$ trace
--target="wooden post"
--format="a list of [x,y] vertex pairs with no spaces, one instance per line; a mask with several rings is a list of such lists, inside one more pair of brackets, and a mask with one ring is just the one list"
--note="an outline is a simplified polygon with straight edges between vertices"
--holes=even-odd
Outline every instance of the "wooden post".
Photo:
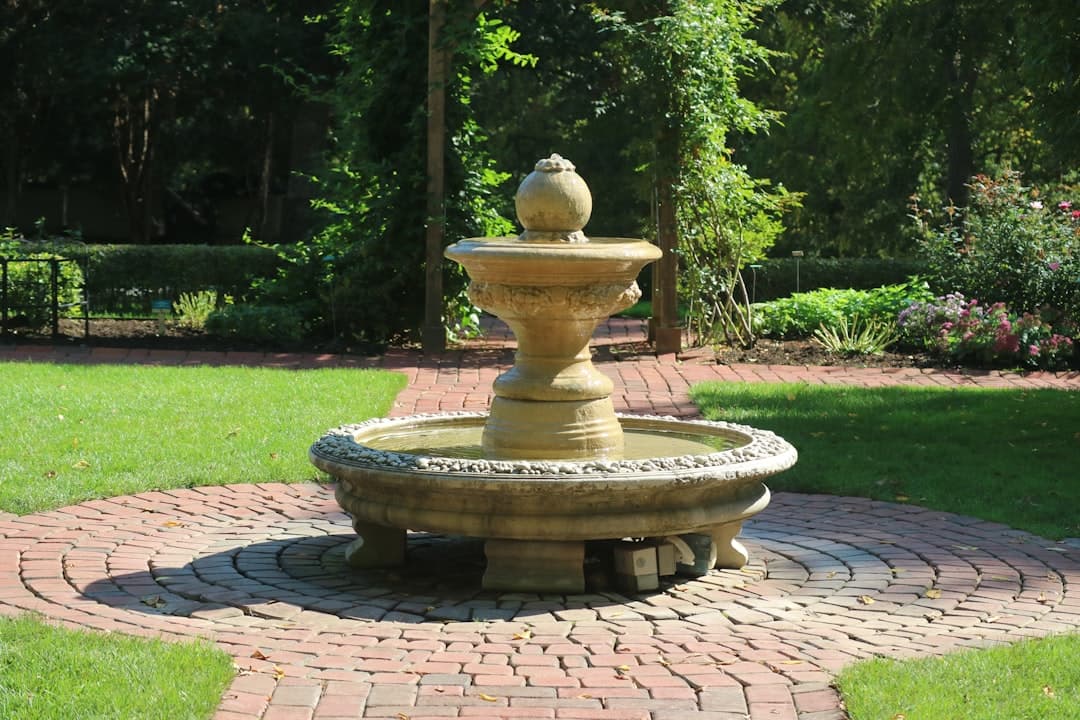
[[446,333],[443,321],[443,286],[442,267],[445,230],[445,113],[448,54],[441,38],[446,16],[446,0],[429,0],[427,131],[427,194],[425,248],[425,300],[424,323],[422,330],[422,348],[425,353],[440,353],[446,348]]

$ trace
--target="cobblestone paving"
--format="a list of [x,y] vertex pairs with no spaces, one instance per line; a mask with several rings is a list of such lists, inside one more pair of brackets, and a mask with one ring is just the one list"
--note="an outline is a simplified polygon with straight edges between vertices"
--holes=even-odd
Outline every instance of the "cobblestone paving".
[[[410,533],[408,566],[394,571],[355,571],[344,566],[343,553],[352,531],[325,484],[202,487],[113,498],[28,516],[0,515],[0,615],[33,611],[70,626],[170,638],[207,637],[233,655],[240,672],[223,699],[215,720],[301,720],[473,718],[561,718],[576,720],[820,720],[845,718],[830,681],[837,668],[872,654],[905,658],[1080,629],[1080,549],[972,518],[861,499],[781,494],[743,530],[753,560],[748,567],[665,584],[659,592],[627,596],[600,586],[575,596],[492,593],[478,589],[484,560],[479,540]],[[0,349],[0,358],[74,362],[255,363],[285,367],[376,366],[403,370],[411,380],[394,413],[486,408],[491,379],[510,362],[506,340],[497,334],[467,350],[429,359],[402,350],[374,359],[310,355],[159,353],[139,351]],[[597,365],[616,381],[616,405],[622,410],[689,416],[696,412],[685,393],[690,384],[707,379],[856,383],[1050,387],[1080,389],[1077,373],[1019,375],[711,365],[685,358],[612,355]],[[610,323],[599,341],[621,348],[641,342],[639,323]]]
[[344,566],[343,551],[352,534],[327,485],[239,485],[148,493],[87,503],[47,513],[0,520],[0,612],[34,611],[69,625],[140,635],[210,638],[233,655],[242,671],[222,701],[217,720],[471,717],[683,719],[786,718],[804,720],[844,717],[829,678],[844,663],[872,655],[915,656],[1080,628],[1080,551],[981,520],[861,499],[781,494],[743,532],[754,559],[748,567],[665,584],[660,592],[631,596],[603,589],[575,596],[493,593],[479,590],[482,556],[480,541],[412,533],[409,566],[397,571],[353,571]]

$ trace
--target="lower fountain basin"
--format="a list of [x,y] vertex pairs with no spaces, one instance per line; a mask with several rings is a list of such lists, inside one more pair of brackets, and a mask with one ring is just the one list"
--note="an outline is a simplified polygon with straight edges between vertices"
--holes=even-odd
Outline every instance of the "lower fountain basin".
[[773,433],[727,423],[638,416],[619,416],[627,441],[626,458],[615,460],[489,460],[479,456],[479,433],[488,415],[467,413],[376,420],[331,430],[310,448],[311,463],[337,479],[336,499],[360,527],[365,524],[488,538],[536,541],[577,541],[629,537],[654,537],[704,531],[737,523],[767,506],[770,493],[761,480],[796,463],[796,449]]

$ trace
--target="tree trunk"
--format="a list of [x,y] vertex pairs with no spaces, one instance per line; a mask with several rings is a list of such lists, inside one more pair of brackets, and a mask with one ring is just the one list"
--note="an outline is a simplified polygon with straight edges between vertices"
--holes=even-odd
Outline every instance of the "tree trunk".
[[957,28],[952,34],[949,52],[945,59],[946,65],[947,90],[945,127],[947,148],[946,190],[947,200],[960,207],[966,206],[969,193],[967,185],[975,171],[972,124],[973,97],[978,76],[978,69],[969,50],[960,36],[960,32]]
[[20,178],[18,170],[20,147],[17,128],[9,137],[5,145],[4,171],[5,179],[5,196],[1,226],[12,227],[16,226],[18,203],[18,196],[20,188]]
[[153,237],[152,228],[152,191],[153,127],[156,91],[149,90],[143,99],[134,103],[126,97],[119,101],[114,117],[114,137],[117,147],[123,194],[129,225],[130,239],[135,243],[147,242]]
[[270,226],[270,201],[271,177],[273,170],[273,156],[275,132],[275,120],[276,114],[272,110],[268,113],[266,134],[261,172],[258,202],[258,215],[259,239],[265,242],[277,240],[271,237]]
[[427,200],[425,246],[425,300],[424,323],[422,330],[422,348],[425,353],[440,353],[446,348],[446,333],[443,318],[443,286],[442,269],[445,228],[445,120],[448,53],[442,37],[446,18],[446,0],[429,0],[427,131]]
[[678,315],[677,288],[678,249],[678,234],[674,190],[677,180],[674,169],[678,167],[679,133],[673,129],[669,129],[660,136],[658,143],[658,163],[657,196],[658,200],[657,219],[657,229],[658,245],[664,254],[655,265],[653,295],[653,323],[652,332],[655,352],[662,354],[674,353],[681,350],[682,331]]

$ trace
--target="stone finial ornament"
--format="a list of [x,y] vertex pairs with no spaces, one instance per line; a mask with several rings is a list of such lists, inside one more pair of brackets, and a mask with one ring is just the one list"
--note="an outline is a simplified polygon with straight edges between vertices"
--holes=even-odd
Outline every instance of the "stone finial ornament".
[[533,171],[520,184],[515,199],[517,218],[525,230],[518,239],[524,241],[584,243],[589,241],[582,231],[591,216],[592,206],[591,193],[586,183],[576,172],[573,163],[557,154],[553,154],[548,158],[538,161]]

